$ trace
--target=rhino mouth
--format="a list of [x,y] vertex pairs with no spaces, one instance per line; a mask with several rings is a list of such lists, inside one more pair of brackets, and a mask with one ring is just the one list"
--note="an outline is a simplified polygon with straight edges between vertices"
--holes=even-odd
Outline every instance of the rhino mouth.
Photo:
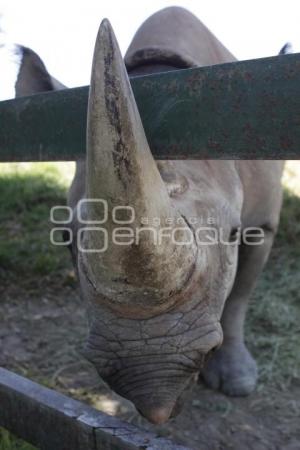
[[162,424],[175,417],[180,413],[184,404],[188,394],[193,386],[197,377],[197,373],[187,374],[171,374],[170,370],[164,376],[158,376],[152,375],[155,378],[151,379],[151,374],[147,379],[131,380],[130,384],[124,381],[125,385],[111,377],[106,380],[110,386],[115,392],[133,402],[138,412],[151,423],[158,424]]
[[[175,417],[180,413],[188,395],[198,377],[199,372],[205,363],[206,355],[199,355],[196,363],[179,355],[165,356],[165,361],[159,356],[152,357],[150,362],[149,357],[140,357],[133,361],[132,359],[120,362],[115,362],[115,368],[112,367],[111,362],[96,368],[100,376],[108,385],[115,392],[133,403],[139,413],[150,422],[156,424],[162,424]],[[91,361],[95,365],[95,361]]]
[[187,398],[198,378],[198,374],[195,374],[189,381],[189,382],[182,392],[180,394],[177,399],[170,416],[170,419],[177,417],[181,412]]
[[170,404],[165,404],[162,406],[155,406],[151,408],[144,409],[140,409],[137,407],[138,412],[145,418],[150,422],[157,425],[162,424],[168,421],[168,420],[176,418],[180,414],[182,410],[186,400],[195,383],[196,377],[192,377],[179,395],[174,404],[168,405]]
[[141,415],[153,423],[160,424],[175,416],[179,413],[186,396],[195,379],[203,367],[212,350],[220,345],[222,341],[222,330],[220,322],[213,319],[200,302],[194,307],[190,304],[181,307],[189,310],[183,311],[175,310],[148,320],[141,321],[117,317],[108,310],[94,308],[89,310],[90,327],[84,355],[95,367],[99,375],[116,393],[132,402]]

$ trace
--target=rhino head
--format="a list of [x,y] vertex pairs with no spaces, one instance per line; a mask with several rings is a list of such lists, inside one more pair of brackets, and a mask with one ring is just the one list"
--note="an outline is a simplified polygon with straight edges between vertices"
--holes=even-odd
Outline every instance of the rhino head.
[[95,49],[89,95],[85,195],[76,207],[80,221],[73,224],[78,244],[73,250],[82,294],[87,304],[89,320],[89,333],[86,356],[96,367],[100,375],[116,392],[132,401],[140,412],[151,422],[162,423],[175,413],[182,397],[201,369],[208,355],[222,343],[221,314],[225,300],[232,286],[237,266],[237,245],[201,245],[207,238],[208,229],[197,230],[189,221],[189,217],[215,217],[216,224],[224,230],[225,240],[229,241],[239,224],[242,200],[242,190],[232,162],[222,162],[223,178],[231,181],[232,192],[223,193],[222,182],[210,180],[203,163],[203,181],[198,183],[192,179],[202,174],[192,173],[189,165],[184,162],[156,164],[148,145],[123,60],[110,24],[105,19],[100,27]]
[[[77,162],[77,170],[69,195],[69,203],[74,210],[72,254],[83,297],[86,303],[89,321],[89,334],[86,347],[86,356],[95,366],[100,375],[116,392],[132,401],[143,416],[153,423],[162,423],[177,413],[185,393],[196,378],[210,353],[222,344],[222,331],[220,320],[224,304],[233,284],[237,268],[238,246],[232,241],[240,224],[243,196],[242,185],[233,161],[162,161],[156,162],[151,154],[120,50],[109,22],[105,20],[100,27],[95,46],[88,107],[87,146],[86,162]],[[62,88],[48,73],[39,57],[28,49],[22,48],[23,59],[16,87],[17,96],[44,90]],[[222,231],[223,243],[211,236],[212,228]]]

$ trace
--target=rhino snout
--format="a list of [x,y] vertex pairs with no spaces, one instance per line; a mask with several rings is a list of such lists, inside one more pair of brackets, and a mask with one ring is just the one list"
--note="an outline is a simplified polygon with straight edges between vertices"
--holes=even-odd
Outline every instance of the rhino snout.
[[172,412],[174,407],[173,403],[169,405],[159,406],[160,405],[147,406],[143,409],[139,409],[140,414],[144,417],[150,422],[157,425],[162,424],[163,424],[168,421],[172,414]]
[[122,396],[132,401],[139,413],[150,422],[156,424],[162,424],[168,421],[171,417],[175,417],[180,411],[183,404],[186,394],[192,385],[195,379],[195,373],[187,372],[182,368],[178,367],[178,369],[174,368],[169,368],[157,370],[145,369],[140,368],[140,373],[130,372],[128,374],[120,372],[107,380],[113,390]]
[[[208,354],[222,343],[222,331],[219,322],[205,320],[202,313],[202,322],[196,321],[192,327],[183,322],[182,317],[177,314],[176,318],[182,321],[169,320],[171,316],[154,318],[150,321],[141,322],[130,320],[111,320],[109,324],[101,319],[101,329],[98,320],[91,324],[90,333],[86,346],[85,357],[94,364],[99,374],[115,392],[132,402],[140,413],[152,423],[161,424],[179,413],[187,392],[194,383],[196,377],[203,367]],[[163,334],[163,330],[168,328],[173,332]],[[190,316],[185,315],[186,323]],[[130,338],[127,336],[130,329]]]

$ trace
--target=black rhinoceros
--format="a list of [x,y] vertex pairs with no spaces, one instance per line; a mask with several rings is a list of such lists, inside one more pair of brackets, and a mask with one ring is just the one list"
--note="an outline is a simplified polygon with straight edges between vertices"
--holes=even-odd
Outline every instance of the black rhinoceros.
[[[107,19],[102,22],[96,42],[89,95],[86,161],[78,161],[76,173],[69,194],[69,204],[74,211],[72,252],[82,294],[86,302],[89,320],[89,334],[86,353],[101,375],[116,392],[131,400],[142,414],[153,423],[162,423],[176,412],[176,406],[199,372],[210,387],[221,390],[229,395],[247,395],[254,389],[257,376],[256,365],[245,345],[243,329],[248,300],[267,259],[278,224],[282,197],[280,181],[283,165],[277,161],[155,161],[148,145],[127,74],[138,75],[235,61],[234,57],[197,18],[183,8],[171,7],[154,14],[138,30],[123,61],[112,29]],[[60,84],[49,75],[39,57],[30,50],[21,47],[22,59],[16,90],[17,96],[48,89],[62,88]],[[239,238],[249,227],[262,231],[247,240]]]

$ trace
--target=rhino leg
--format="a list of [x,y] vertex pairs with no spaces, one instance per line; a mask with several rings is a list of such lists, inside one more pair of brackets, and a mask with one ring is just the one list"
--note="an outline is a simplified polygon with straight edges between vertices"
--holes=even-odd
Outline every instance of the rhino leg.
[[224,339],[221,348],[216,351],[208,362],[202,374],[204,380],[208,386],[214,389],[218,389],[231,396],[244,396],[250,394],[255,388],[257,377],[257,368],[254,360],[248,350],[244,342],[244,323],[248,302],[257,280],[268,257],[272,245],[274,233],[268,231],[265,235],[264,243],[258,246],[250,246],[242,245],[240,249],[239,260],[239,266],[234,286],[231,293],[226,302],[221,322],[223,327]]

